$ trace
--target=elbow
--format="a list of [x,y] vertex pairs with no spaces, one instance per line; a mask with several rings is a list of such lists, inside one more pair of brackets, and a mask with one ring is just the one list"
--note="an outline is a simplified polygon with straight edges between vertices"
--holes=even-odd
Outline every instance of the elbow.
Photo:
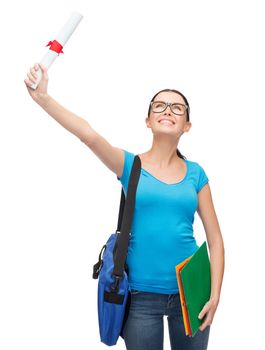
[[82,142],[88,146],[89,147],[94,143],[95,137],[95,132],[91,130],[83,130],[80,134],[79,138],[81,142]]

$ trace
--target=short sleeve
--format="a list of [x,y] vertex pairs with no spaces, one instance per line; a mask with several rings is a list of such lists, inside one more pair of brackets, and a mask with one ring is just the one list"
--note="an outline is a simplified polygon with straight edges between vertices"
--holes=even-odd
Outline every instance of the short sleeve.
[[208,177],[205,172],[205,171],[202,166],[198,164],[198,170],[199,168],[198,174],[197,191],[197,193],[202,189],[204,185],[206,185],[209,181]]
[[127,192],[127,188],[132,167],[135,155],[132,153],[128,151],[123,149],[124,153],[124,161],[123,170],[121,178],[120,178],[117,176],[116,176],[118,181],[120,181],[126,190]]

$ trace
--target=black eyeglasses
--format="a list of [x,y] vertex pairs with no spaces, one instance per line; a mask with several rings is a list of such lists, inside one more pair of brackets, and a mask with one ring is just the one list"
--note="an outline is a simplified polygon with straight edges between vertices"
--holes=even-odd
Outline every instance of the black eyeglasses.
[[186,111],[187,109],[188,111],[189,106],[179,103],[170,103],[162,101],[153,101],[149,104],[151,105],[151,110],[155,113],[160,113],[166,110],[167,106],[170,106],[171,111],[175,114],[178,115],[184,115]]

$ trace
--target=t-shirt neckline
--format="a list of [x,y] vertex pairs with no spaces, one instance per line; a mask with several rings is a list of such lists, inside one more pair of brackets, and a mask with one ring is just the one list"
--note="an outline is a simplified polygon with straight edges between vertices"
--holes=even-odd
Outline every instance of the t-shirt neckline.
[[189,165],[187,160],[186,159],[182,159],[185,161],[186,167],[186,172],[184,177],[183,178],[183,179],[176,183],[169,184],[161,180],[156,177],[151,173],[145,169],[141,167],[141,171],[142,170],[147,173],[153,178],[157,181],[167,186],[172,186],[180,184],[185,181],[188,175],[189,169]]

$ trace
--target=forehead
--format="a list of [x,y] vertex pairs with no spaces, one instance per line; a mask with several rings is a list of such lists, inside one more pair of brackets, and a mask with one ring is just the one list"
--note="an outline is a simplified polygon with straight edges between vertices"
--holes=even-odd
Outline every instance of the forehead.
[[185,102],[181,95],[178,94],[173,92],[162,92],[158,94],[154,100],[155,101],[161,101],[174,103],[181,103],[185,104]]

